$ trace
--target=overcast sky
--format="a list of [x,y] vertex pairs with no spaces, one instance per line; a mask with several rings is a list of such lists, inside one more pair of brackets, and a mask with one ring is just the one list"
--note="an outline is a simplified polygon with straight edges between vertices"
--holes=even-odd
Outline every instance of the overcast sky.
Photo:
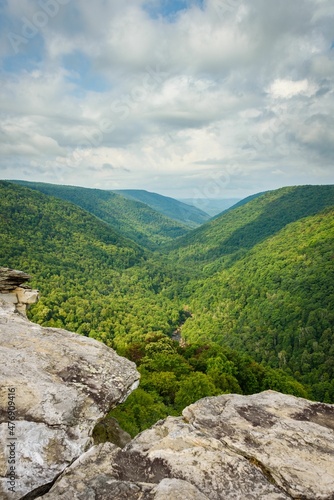
[[333,0],[84,0],[0,0],[1,113],[0,136],[0,178],[29,180],[110,189],[135,188],[148,190],[175,197],[243,197],[256,192],[288,185],[334,183],[334,4]]

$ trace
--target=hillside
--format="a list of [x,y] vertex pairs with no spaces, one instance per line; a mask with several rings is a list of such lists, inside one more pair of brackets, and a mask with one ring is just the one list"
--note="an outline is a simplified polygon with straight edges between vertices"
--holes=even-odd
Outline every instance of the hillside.
[[38,304],[31,309],[30,316],[34,321],[47,326],[66,327],[74,331],[110,342],[119,335],[121,339],[136,332],[137,336],[154,328],[168,334],[178,323],[178,304],[174,305],[167,298],[163,300],[156,295],[156,288],[165,284],[164,274],[151,266],[147,271],[145,262],[146,252],[136,244],[120,235],[107,224],[73,204],[9,182],[0,182],[0,261],[3,266],[18,269],[24,269],[34,277],[33,286],[40,289],[42,297]]
[[228,267],[236,260],[243,256],[258,243],[275,234],[288,224],[307,216],[315,214],[327,207],[334,205],[334,186],[326,185],[324,186],[306,186],[288,187],[265,193],[257,197],[253,197],[246,203],[241,202],[240,206],[231,209],[188,234],[169,246],[172,258],[180,263],[195,266],[197,271],[201,268],[210,273],[219,270],[221,266]]
[[43,262],[50,265],[59,275],[63,271],[64,261],[72,271],[82,272],[85,259],[91,266],[93,261],[97,260],[111,270],[119,270],[127,268],[139,262],[144,255],[144,251],[135,243],[123,237],[107,224],[97,219],[89,213],[70,203],[62,201],[27,188],[4,181],[0,181],[1,212],[0,216],[1,228],[1,260],[4,265],[12,266],[14,260],[22,268],[22,260],[34,262],[34,268],[38,268]]
[[24,269],[34,277],[33,286],[40,289],[42,298],[30,311],[30,319],[46,326],[66,327],[73,331],[97,338],[110,344],[119,342],[120,346],[134,339],[138,340],[144,335],[153,331],[171,334],[179,324],[182,311],[179,301],[160,292],[177,279],[168,263],[148,261],[148,254],[135,243],[122,237],[107,224],[69,202],[8,182],[0,181],[0,261],[2,266],[17,269]]
[[150,249],[154,249],[161,245],[187,233],[190,229],[185,225],[169,218],[139,201],[127,199],[120,195],[112,191],[85,188],[24,181],[10,181],[16,183],[75,204],[111,225],[117,232],[143,246]]
[[[334,233],[334,207],[289,224],[276,234],[257,244],[249,238],[249,251],[228,267],[201,281],[193,280],[188,286],[189,307],[193,314],[183,326],[182,333],[186,341],[211,340],[251,354],[257,361],[281,368],[312,388],[314,398],[327,401],[334,401],[334,257],[333,249]],[[310,210],[315,210],[315,204],[310,201]],[[254,233],[255,239],[263,239]],[[325,192],[321,189],[324,203]],[[248,242],[245,237],[245,249]]]
[[115,192],[120,194],[128,199],[136,200],[146,204],[147,205],[166,216],[186,225],[191,228],[195,228],[206,222],[210,219],[210,215],[204,211],[190,204],[187,204],[181,201],[155,193],[149,192],[145,190],[116,190]]
[[[225,212],[229,210],[233,210],[233,209],[237,208],[246,204],[254,199],[255,199],[262,195],[267,193],[267,191],[265,192],[256,193],[240,200],[237,200],[236,203],[227,208],[226,208]],[[220,215],[219,213],[218,215]]]

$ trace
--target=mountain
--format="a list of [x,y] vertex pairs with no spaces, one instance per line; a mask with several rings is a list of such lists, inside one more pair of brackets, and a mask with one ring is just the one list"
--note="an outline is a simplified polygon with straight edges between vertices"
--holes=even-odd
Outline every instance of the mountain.
[[[268,193],[266,192],[259,192],[261,193],[256,193],[245,198],[240,200],[237,200],[236,203],[225,209],[224,212],[237,208],[246,204],[254,199],[255,199],[262,195]],[[222,214],[217,214],[220,215]]]
[[161,245],[187,233],[189,229],[185,224],[178,222],[164,215],[141,202],[126,198],[112,191],[85,188],[24,181],[10,181],[16,183],[55,197],[71,202],[87,211],[106,222],[124,236],[147,248],[154,249]]
[[[334,205],[334,186],[330,185],[322,186],[306,186],[288,187],[264,193],[259,196],[253,196],[219,216],[174,242],[167,247],[172,250],[171,257],[177,262],[189,265],[196,265],[197,271],[206,266],[206,272],[210,272],[222,266],[227,267],[236,260],[244,255],[258,243],[275,234],[288,224],[307,216],[315,214],[327,207]],[[207,264],[213,265],[212,270]]]
[[212,217],[213,217],[228,209],[236,204],[240,201],[240,198],[217,199],[207,198],[188,198],[184,199],[180,199],[179,201],[183,202],[183,203],[197,207],[199,209],[204,211]]
[[129,199],[136,200],[146,204],[152,208],[168,217],[173,219],[192,228],[197,227],[210,219],[210,215],[196,207],[182,202],[172,198],[153,193],[143,190],[117,190],[116,192]]
[[227,266],[222,263],[218,271],[201,280],[193,279],[188,286],[188,307],[194,316],[188,318],[182,328],[182,334],[187,342],[210,340],[250,354],[257,360],[275,368],[281,368],[311,388],[313,396],[316,400],[334,401],[334,254],[333,250],[334,232],[334,207],[289,224],[275,234],[254,245],[243,255]]
[[65,327],[73,331],[99,339],[110,345],[124,345],[129,339],[138,338],[152,330],[170,334],[178,327],[182,310],[178,300],[162,295],[161,290],[178,281],[170,264],[148,261],[149,252],[118,233],[109,225],[74,204],[13,183],[0,181],[0,262],[2,266],[17,269],[24,269],[34,278],[33,285],[41,291],[41,299],[29,312],[29,318],[44,326]]
[[22,267],[22,260],[34,262],[34,267],[38,268],[42,264],[49,264],[61,275],[64,265],[74,271],[82,272],[84,260],[89,261],[91,267],[93,260],[98,260],[99,264],[113,270],[120,270],[131,266],[140,261],[145,251],[136,244],[118,233],[106,223],[71,203],[41,193],[31,189],[4,181],[0,181],[1,214],[0,219],[1,227],[0,242],[2,264],[11,267],[15,262]]

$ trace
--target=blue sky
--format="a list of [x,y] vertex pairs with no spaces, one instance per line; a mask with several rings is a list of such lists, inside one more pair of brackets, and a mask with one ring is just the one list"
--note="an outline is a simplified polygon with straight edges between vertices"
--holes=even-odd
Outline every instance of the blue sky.
[[144,9],[148,12],[151,17],[156,18],[163,17],[169,20],[170,22],[175,21],[179,12],[185,11],[195,5],[203,8],[203,0],[178,0],[172,1],[166,0],[148,1],[149,2],[144,3]]
[[334,5],[332,0],[297,0],[293,1],[243,0],[93,0],[0,0],[0,178],[42,181],[110,189],[134,188],[145,189],[176,197],[199,198],[239,197],[287,185],[334,183],[334,58],[333,43]]

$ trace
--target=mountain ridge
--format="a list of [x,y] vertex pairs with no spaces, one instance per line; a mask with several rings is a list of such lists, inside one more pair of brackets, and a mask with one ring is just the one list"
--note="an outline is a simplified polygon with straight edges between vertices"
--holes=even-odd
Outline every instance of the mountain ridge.
[[108,224],[118,232],[124,236],[134,241],[138,244],[152,250],[157,248],[163,244],[187,233],[189,229],[186,225],[179,223],[172,219],[158,212],[142,202],[135,200],[128,200],[122,196],[110,190],[106,190],[32,182],[16,180],[10,182],[36,190],[48,195],[54,196],[74,204],[89,212]]
[[242,255],[255,244],[274,234],[286,225],[303,217],[314,214],[329,206],[334,205],[334,185],[318,186],[290,186],[252,196],[211,220],[205,224],[180,238],[175,242],[167,245],[167,249],[182,262],[186,260],[202,264],[206,264],[224,257]]
[[197,227],[210,219],[210,215],[197,207],[185,203],[170,197],[163,196],[157,193],[153,193],[145,190],[115,190],[114,192],[118,193],[127,198],[143,202],[152,208],[167,216],[192,228]]

